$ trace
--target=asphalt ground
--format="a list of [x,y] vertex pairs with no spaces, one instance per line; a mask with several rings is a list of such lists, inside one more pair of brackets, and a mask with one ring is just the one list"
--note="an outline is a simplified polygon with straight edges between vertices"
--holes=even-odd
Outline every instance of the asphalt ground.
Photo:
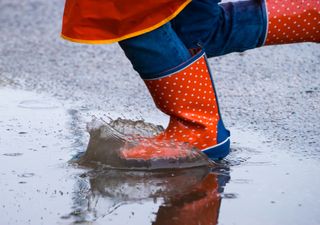
[[[108,113],[152,120],[155,114],[159,114],[152,101],[143,83],[117,45],[107,45],[91,46],[69,43],[59,38],[64,1],[15,1],[1,0],[0,11],[1,32],[0,39],[0,49],[1,53],[0,64],[1,79],[9,79],[20,85],[23,89],[40,91],[52,94],[56,96],[81,102],[91,108],[103,109]],[[318,123],[320,114],[319,101],[320,74],[319,61],[320,53],[318,44],[307,43],[282,46],[265,47],[241,53],[235,53],[209,60],[214,76],[224,121],[229,126],[239,126],[261,131],[272,140],[295,151],[305,148],[319,152],[320,123]]]
[[[271,46],[239,53],[235,53],[209,60],[213,73],[222,113],[225,124],[235,134],[232,145],[235,150],[231,160],[237,162],[241,158],[253,158],[252,153],[259,150],[259,156],[278,166],[278,171],[304,171],[289,179],[288,187],[300,187],[302,181],[306,184],[302,187],[320,188],[316,178],[319,170],[320,150],[319,138],[320,134],[320,48],[318,44],[310,43],[279,46]],[[50,96],[66,104],[76,111],[86,111],[86,115],[100,115],[113,118],[141,119],[157,124],[166,125],[168,118],[157,110],[144,84],[132,67],[117,44],[93,46],[69,43],[59,38],[64,1],[31,0],[27,1],[9,0],[0,0],[0,85],[19,90],[25,90]],[[250,220],[244,215],[235,222],[229,217],[230,213],[236,214],[236,204],[255,203],[246,194],[256,190],[250,183],[245,185],[248,189],[237,189],[237,181],[232,187],[232,176],[236,182],[238,177],[244,176],[245,172],[238,174],[242,169],[250,172],[253,181],[262,181],[263,172],[257,172],[252,169],[233,167],[231,177],[230,191],[240,196],[246,196],[245,200],[240,198],[225,204],[220,217],[223,224],[254,224],[254,220]],[[319,208],[319,202],[312,200],[316,193],[315,189],[304,192],[306,198],[298,201],[305,202],[306,211],[296,208],[292,209],[293,214],[306,215],[314,219],[312,224],[317,224],[320,220],[316,217],[320,211],[307,210],[311,208]],[[76,126],[84,132],[88,118],[76,121]],[[275,184],[283,179],[280,175],[272,181],[270,173],[266,183],[271,182]],[[262,190],[268,189],[263,182],[258,182],[257,189]],[[264,165],[265,171],[277,173],[277,168],[271,169]],[[293,199],[298,190],[292,189],[289,195]],[[78,140],[84,146],[87,140],[85,136],[82,140]],[[277,217],[273,220],[268,224],[277,224]],[[282,224],[289,224],[289,220],[284,219]],[[258,221],[262,220],[263,216],[256,216]],[[293,220],[295,224],[302,224],[297,220]],[[240,151],[242,147],[249,150]],[[266,208],[261,207],[261,213]],[[302,160],[302,164],[297,164]]]

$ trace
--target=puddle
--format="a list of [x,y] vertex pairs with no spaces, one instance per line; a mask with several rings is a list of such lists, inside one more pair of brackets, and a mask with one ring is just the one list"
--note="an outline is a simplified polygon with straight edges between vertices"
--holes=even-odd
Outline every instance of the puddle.
[[[126,221],[131,224],[150,224],[152,220],[150,216],[154,217],[159,206],[172,206],[172,201],[178,199],[182,201],[185,198],[190,198],[191,193],[196,192],[197,198],[205,198],[205,192],[209,190],[202,188],[203,194],[195,190],[209,180],[214,183],[216,189],[217,187],[216,178],[211,178],[212,174],[208,176],[208,170],[202,167],[193,169],[175,170],[170,173],[161,171],[155,172],[128,171],[118,170],[93,171],[82,175],[81,188],[87,190],[80,192],[84,195],[77,197],[83,200],[82,204],[78,204],[76,209],[77,213],[72,212],[64,217],[70,218],[71,217],[78,222],[93,221],[97,221],[97,224],[125,224],[121,222]],[[145,216],[138,214],[145,213]]]
[[[70,211],[73,204],[72,195],[75,183],[72,177],[80,171],[65,164],[72,157],[72,152],[68,151],[63,151],[62,147],[71,145],[73,140],[69,139],[67,126],[68,122],[68,114],[61,104],[54,99],[44,96],[29,92],[7,89],[0,89],[0,183],[1,194],[0,209],[0,224],[59,224],[60,216]],[[66,193],[61,196],[60,191]]]
[[[235,128],[231,129],[233,137],[232,152],[226,159],[215,163],[209,171],[207,166],[150,171],[107,169],[100,165],[106,163],[103,160],[91,167],[70,163],[70,159],[79,160],[80,153],[85,151],[90,138],[85,127],[91,116],[99,114],[88,110],[75,109],[52,98],[29,92],[7,89],[0,89],[0,187],[1,191],[0,212],[0,224],[90,224],[119,225],[128,224],[151,225],[184,224],[188,225],[201,224],[240,224],[253,225],[285,224],[296,225],[305,224],[316,225],[320,224],[320,201],[318,197],[320,182],[318,178],[320,173],[319,158],[308,155],[308,151],[302,150],[300,154],[272,145],[272,140],[265,140],[261,133]],[[96,122],[88,127],[95,141],[112,140],[132,134],[149,137],[160,132],[163,128],[157,125],[120,119],[105,123]],[[96,145],[89,145],[88,150],[92,152],[104,152],[103,148],[97,150]],[[118,132],[106,132],[106,123]],[[117,149],[122,142],[118,145],[107,147]]]
[[[275,224],[314,224],[312,225],[320,224],[320,199],[315,197],[319,191],[320,181],[317,177],[320,172],[319,162],[319,158],[307,156],[302,150],[300,154],[272,145],[272,141],[265,140],[262,135],[257,132],[244,131],[238,128],[232,130],[233,140],[237,143],[233,145],[234,150],[227,160],[232,162],[237,161],[242,163],[232,163],[230,168],[231,170],[230,174],[231,178],[225,189],[225,193],[234,193],[236,197],[228,198],[224,197],[220,211],[219,224]],[[312,155],[312,151],[308,151]]]

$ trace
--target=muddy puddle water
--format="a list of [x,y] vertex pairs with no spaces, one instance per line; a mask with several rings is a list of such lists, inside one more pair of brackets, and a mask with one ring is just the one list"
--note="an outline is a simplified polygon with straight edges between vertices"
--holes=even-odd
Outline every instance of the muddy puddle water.
[[[130,224],[145,225],[149,224],[168,225],[183,224],[190,225],[201,224],[205,225],[222,224],[253,224],[288,224],[293,225],[308,224],[313,225],[320,224],[320,201],[318,197],[320,185],[319,154],[301,150],[301,155],[298,151],[292,152],[278,146],[274,146],[270,140],[265,140],[262,134],[236,128],[231,129],[233,136],[233,150],[226,160],[216,163],[212,169],[205,165],[179,169],[150,171],[107,169],[97,166],[92,168],[78,165],[74,162],[87,147],[89,136],[85,124],[90,121],[92,116],[101,113],[86,110],[56,100],[52,98],[33,93],[1,88],[0,97],[0,224],[97,224],[123,225]],[[146,134],[155,133],[161,128],[142,123],[133,130]],[[121,134],[123,124],[113,124]],[[131,122],[127,121],[124,130],[132,126]],[[94,147],[91,151],[99,151]]]

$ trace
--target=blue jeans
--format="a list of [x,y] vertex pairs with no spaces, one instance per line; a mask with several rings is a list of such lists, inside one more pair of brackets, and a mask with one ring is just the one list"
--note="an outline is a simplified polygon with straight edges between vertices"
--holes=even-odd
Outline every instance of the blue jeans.
[[124,51],[135,69],[143,79],[157,78],[165,71],[173,68],[188,60],[191,56],[189,49],[198,48],[202,48],[206,53],[208,57],[218,56],[234,52],[239,52],[262,46],[264,42],[267,23],[266,10],[264,4],[264,0],[253,0],[223,3],[219,4],[220,0],[193,0],[179,15],[170,22],[157,29],[139,36],[119,42],[120,46]]

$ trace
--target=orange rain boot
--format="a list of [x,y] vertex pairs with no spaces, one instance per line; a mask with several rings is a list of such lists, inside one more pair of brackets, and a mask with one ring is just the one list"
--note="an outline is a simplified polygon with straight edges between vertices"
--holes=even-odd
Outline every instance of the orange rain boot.
[[267,12],[268,22],[267,36],[266,37],[265,45],[284,44],[288,43],[305,42],[320,42],[320,0],[265,0],[265,7]]
[[[201,51],[195,55],[189,60],[181,65],[154,79],[144,80],[153,98],[156,105],[161,111],[170,116],[170,121],[169,125],[165,131],[154,138],[148,139],[141,145],[122,150],[123,157],[127,159],[141,159],[145,160],[157,158],[176,158],[183,157],[183,151],[172,151],[172,148],[178,148],[175,143],[188,143],[188,145],[193,146],[205,153],[209,158],[216,159],[224,158],[229,153],[230,143],[230,132],[226,130],[222,121],[212,78],[208,65],[205,53]],[[157,147],[151,146],[155,143],[162,143],[166,143],[164,147]]]

